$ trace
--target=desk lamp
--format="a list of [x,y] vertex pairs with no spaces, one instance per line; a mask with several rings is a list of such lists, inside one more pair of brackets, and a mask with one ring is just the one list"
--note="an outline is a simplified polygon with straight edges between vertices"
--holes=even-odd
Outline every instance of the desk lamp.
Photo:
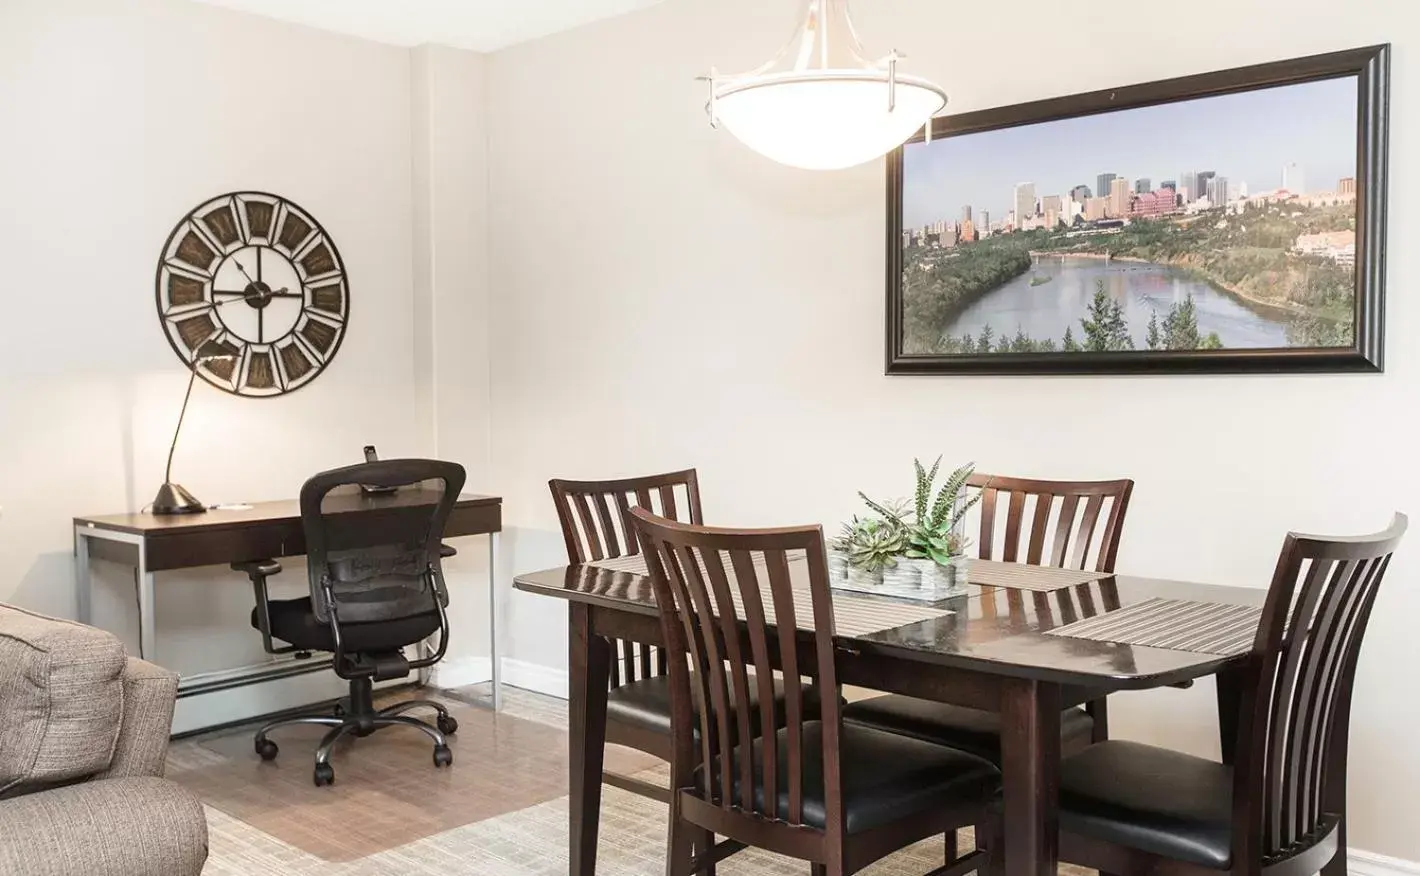
[[151,505],[151,512],[156,515],[168,515],[201,513],[206,511],[206,506],[180,485],[171,482],[171,471],[174,453],[199,367],[204,364],[221,361],[230,362],[238,358],[234,352],[210,340],[201,346],[192,359],[190,377],[168,455],[164,481]]

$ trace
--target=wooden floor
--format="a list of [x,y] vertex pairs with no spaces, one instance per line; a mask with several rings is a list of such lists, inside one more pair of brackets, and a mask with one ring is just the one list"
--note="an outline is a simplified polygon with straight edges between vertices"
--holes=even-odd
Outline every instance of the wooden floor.
[[[560,719],[556,705],[544,705],[552,721],[538,721],[467,704],[457,691],[434,696],[448,706],[461,726],[450,742],[456,762],[452,769],[435,769],[429,737],[411,728],[391,728],[362,739],[344,739],[330,759],[338,777],[333,788],[316,788],[312,781],[313,755],[326,728],[315,726],[286,727],[271,734],[281,749],[276,761],[263,763],[253,750],[254,725],[175,742],[168,759],[167,775],[190,789],[208,805],[287,844],[328,861],[353,861],[452,829],[524,809],[565,796],[568,779],[566,731],[551,723]],[[661,761],[640,753],[621,748],[609,753],[607,768],[631,774],[658,766]],[[384,699],[387,703],[425,695],[404,690]],[[538,704],[525,703],[523,714]],[[433,717],[417,710],[415,717]]]

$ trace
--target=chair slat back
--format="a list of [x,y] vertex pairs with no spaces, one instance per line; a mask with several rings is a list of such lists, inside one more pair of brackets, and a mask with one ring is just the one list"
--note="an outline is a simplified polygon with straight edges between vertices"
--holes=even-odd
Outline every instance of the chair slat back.
[[[834,620],[821,527],[745,530],[710,528],[675,523],[640,510],[633,510],[661,613],[667,648],[673,656],[670,665],[674,744],[672,788],[694,787],[697,796],[722,809],[795,827],[803,826],[805,773],[814,758],[822,758],[828,831],[842,824],[838,739],[841,724],[833,650]],[[812,648],[801,652],[800,619],[794,598],[795,587],[807,586],[812,610]],[[785,703],[782,726],[786,737],[784,760],[777,757],[773,680],[776,667],[781,669]],[[819,710],[806,709],[804,675],[815,677],[823,694]],[[822,751],[809,750],[803,741],[806,723],[822,721]],[[807,581],[791,582],[791,562],[802,554]],[[747,702],[751,686],[758,688],[758,709],[732,707]],[[751,788],[785,789],[784,801],[771,789],[755,800]],[[750,755],[756,737],[765,740],[758,755]],[[773,607],[775,625],[766,621],[766,607]],[[715,766],[702,769],[697,782],[693,770],[702,764]]]
[[[599,481],[581,481],[553,479],[549,483],[567,550],[569,563],[574,564],[638,554],[641,550],[632,525],[631,508],[646,508],[670,519],[687,519],[694,524],[702,522],[700,498],[696,470],[688,469],[658,475]],[[636,681],[664,675],[666,671],[664,655],[660,648],[624,640],[612,641],[610,688]]]
[[1081,569],[1113,572],[1124,519],[1133,486],[1133,480],[1087,481],[1059,481],[1016,478],[974,473],[967,479],[967,487],[981,490],[978,554],[979,558]]
[[1290,534],[1286,537],[1249,659],[1250,702],[1244,704],[1239,730],[1234,813],[1241,861],[1281,857],[1310,846],[1338,816],[1336,801],[1345,790],[1327,786],[1334,742],[1345,739],[1349,722],[1351,689],[1362,638],[1382,579],[1408,523],[1399,513],[1386,531],[1358,538],[1330,538]]

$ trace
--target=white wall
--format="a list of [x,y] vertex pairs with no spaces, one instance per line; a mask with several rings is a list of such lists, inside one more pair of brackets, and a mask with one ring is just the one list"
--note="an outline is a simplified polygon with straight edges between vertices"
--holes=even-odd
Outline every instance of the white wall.
[[[1010,7],[897,0],[855,4],[860,33],[873,50],[907,52],[910,70],[942,82],[961,111],[1380,42],[1395,44],[1387,371],[1383,376],[998,378],[887,378],[882,375],[884,194],[881,164],[830,175],[775,167],[706,125],[700,76],[710,68],[747,69],[770,56],[793,25],[794,0],[672,0],[658,7],[498,53],[490,61],[493,451],[518,569],[555,565],[562,555],[545,481],[552,476],[610,476],[698,465],[708,514],[741,524],[839,520],[855,509],[855,492],[905,492],[912,455],[977,461],[981,470],[1073,478],[1132,476],[1138,483],[1119,563],[1123,571],[1264,587],[1286,529],[1357,533],[1381,527],[1395,508],[1420,513],[1420,464],[1413,453],[1420,360],[1407,341],[1420,333],[1420,312],[1411,293],[1420,258],[1406,243],[1418,233],[1414,97],[1420,74],[1410,53],[1420,48],[1416,11],[1392,0],[1356,0],[1342,8],[1324,0],[1175,0],[1169,2],[1021,0]],[[1420,752],[1412,745],[1420,708],[1414,689],[1417,542],[1393,564],[1362,662],[1352,739],[1352,843],[1377,852],[1420,860],[1411,790],[1420,780]],[[1215,752],[1211,685],[1124,697],[1112,709],[1118,734]],[[514,658],[565,666],[564,612],[556,602],[519,595],[515,601]]]
[[[410,61],[406,51],[177,0],[5,0],[0,6],[0,282],[0,507],[0,599],[64,616],[74,613],[69,518],[141,507],[156,490],[187,375],[163,336],[154,305],[154,269],[166,236],[188,209],[221,192],[250,188],[277,192],[298,201],[322,223],[342,251],[351,286],[351,320],[342,348],[325,373],[305,388],[280,399],[239,399],[198,383],[177,454],[174,477],[207,503],[289,498],[310,473],[359,460],[362,445],[375,443],[386,456],[425,452],[432,432],[415,419],[414,318],[412,303]],[[246,624],[252,596],[245,579],[223,568],[159,575],[158,660],[185,673],[239,665],[261,656],[260,641]],[[103,565],[97,620],[137,643],[131,572]],[[250,688],[239,701],[184,701],[180,727],[282,706],[277,692]],[[287,562],[286,586],[305,589],[302,566]],[[320,694],[307,685],[291,695],[297,702]],[[338,681],[326,675],[323,689],[338,690]]]
[[[440,46],[424,46],[411,51],[414,179],[415,359],[420,418],[432,435],[431,455],[463,462],[468,474],[468,492],[488,491],[490,429],[487,223],[488,141],[485,106],[485,56]],[[450,688],[488,679],[491,673],[488,643],[488,562],[486,538],[462,539],[459,556],[444,564],[451,595],[449,622],[454,633],[450,653],[435,669],[435,683]]]

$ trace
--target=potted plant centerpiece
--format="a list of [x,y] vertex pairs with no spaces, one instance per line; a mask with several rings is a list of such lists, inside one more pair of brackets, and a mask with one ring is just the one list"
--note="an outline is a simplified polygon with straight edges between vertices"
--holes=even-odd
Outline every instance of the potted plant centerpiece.
[[[860,518],[855,516],[852,521],[845,523],[841,534],[832,544],[832,551],[842,556],[842,573],[855,588],[869,588],[881,584],[885,576],[900,575],[908,572],[909,568],[902,562],[907,548],[907,538],[899,518],[885,514],[883,516]],[[830,554],[831,572],[838,562]],[[893,511],[893,507],[886,507],[887,512]]]
[[922,588],[946,594],[963,591],[966,585],[968,558],[964,552],[967,544],[958,527],[966,514],[981,498],[980,492],[963,501],[964,486],[975,468],[972,463],[957,468],[934,495],[934,487],[941,461],[939,457],[929,471],[914,458],[916,484],[913,509],[906,513],[895,505],[879,503],[860,493],[865,502],[892,526],[901,531],[905,543],[904,564],[916,568]]

